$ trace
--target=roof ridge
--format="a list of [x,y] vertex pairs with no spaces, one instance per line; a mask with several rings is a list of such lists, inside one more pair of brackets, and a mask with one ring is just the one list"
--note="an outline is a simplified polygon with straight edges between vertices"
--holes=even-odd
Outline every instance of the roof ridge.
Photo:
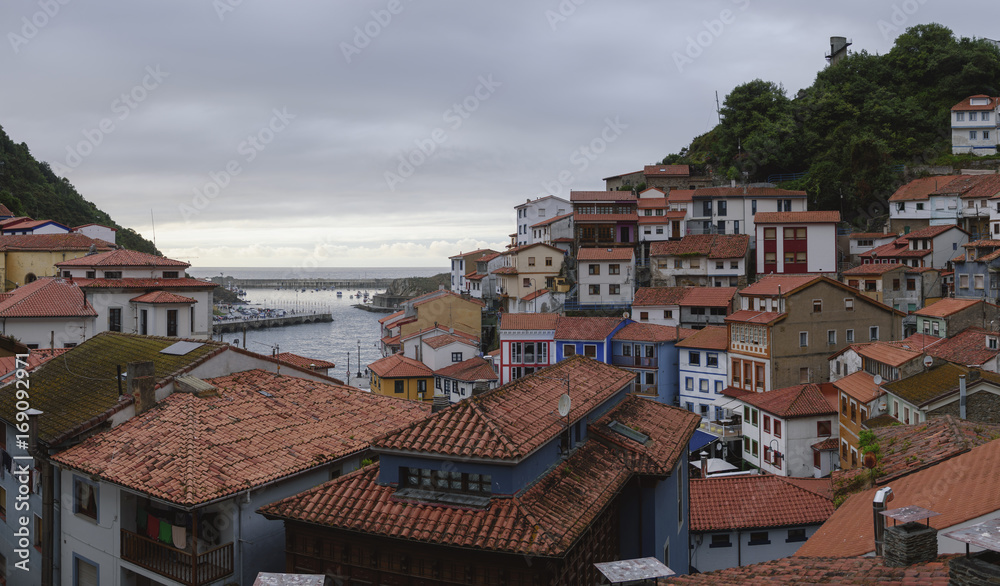
[[504,449],[510,455],[506,457],[515,457],[519,455],[519,451],[515,448],[513,440],[491,419],[493,418],[487,416],[487,411],[480,405],[480,401],[474,400],[468,402],[470,407],[476,415],[482,419],[485,425],[493,431],[498,441],[504,445]]

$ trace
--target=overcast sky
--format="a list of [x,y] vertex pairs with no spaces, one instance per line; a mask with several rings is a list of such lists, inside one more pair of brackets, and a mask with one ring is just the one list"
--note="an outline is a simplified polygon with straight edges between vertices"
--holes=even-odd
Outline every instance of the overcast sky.
[[446,266],[448,256],[481,247],[502,248],[515,228],[514,205],[549,193],[567,197],[570,189],[603,189],[602,177],[641,169],[682,148],[717,123],[715,91],[722,101],[733,87],[756,78],[781,83],[790,95],[811,84],[825,64],[831,35],[851,37],[854,49],[885,54],[897,34],[913,24],[940,22],[961,36],[994,37],[995,1],[948,3],[938,0],[810,2],[784,0],[648,1],[545,0],[496,2],[383,0],[369,2],[228,0],[115,1],[39,0],[0,3],[4,47],[0,48],[0,125],[117,221],[153,239],[164,254],[202,266]]

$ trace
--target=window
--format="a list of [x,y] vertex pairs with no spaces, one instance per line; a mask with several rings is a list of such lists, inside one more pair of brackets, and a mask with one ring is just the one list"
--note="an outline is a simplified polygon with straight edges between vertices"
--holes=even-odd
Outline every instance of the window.
[[492,475],[484,474],[465,473],[454,471],[434,470],[411,467],[400,467],[399,482],[400,487],[442,492],[488,495],[492,494]]
[[975,274],[974,277],[974,288],[978,290],[984,289],[984,274]]
[[808,332],[800,332],[799,335],[799,343],[800,347],[808,347]]
[[990,131],[986,130],[982,130],[982,139],[985,140],[989,140],[990,138]]
[[[401,380],[398,380],[394,381],[394,392],[397,393],[403,393],[405,390],[405,382]],[[447,386],[447,381],[446,384]]]
[[899,212],[903,212],[905,209],[905,203],[901,202],[897,203],[897,211]]
[[576,355],[576,349],[574,345],[570,344],[563,344],[563,353],[564,357],[567,357]]
[[83,516],[98,522],[98,485],[90,480],[74,475],[73,479],[74,483],[74,493],[73,510],[74,514]]
[[813,464],[815,469],[820,470],[821,468],[821,452],[814,450],[813,453]]
[[719,364],[719,358],[718,353],[710,353],[712,352],[706,354],[706,367],[717,368]]
[[620,295],[620,285],[618,284],[613,284],[609,285],[609,295]]
[[73,556],[73,564],[74,586],[96,586],[100,583],[99,574],[99,569],[97,565],[74,553]]
[[956,112],[956,122],[961,122],[965,121],[965,113],[963,112]]
[[854,330],[852,329],[846,329],[845,339],[847,343],[853,343],[854,341]]
[[689,364],[693,366],[700,366],[700,352],[694,351],[689,351]]
[[527,288],[532,287],[532,279],[530,278],[523,278],[522,283],[522,287]]
[[832,434],[832,422],[828,420],[824,421],[817,421],[817,437],[830,437]]
[[696,258],[692,258],[689,263],[690,268],[695,269],[701,268],[700,267],[700,259]]
[[708,200],[703,202],[703,216],[712,216],[712,200]]
[[663,318],[666,319],[672,319],[672,310],[663,310]]
[[451,360],[453,363],[462,362],[463,360],[463,353],[461,352],[452,352],[451,355]]
[[118,307],[114,307],[109,309],[108,322],[108,330],[114,332],[122,332],[122,308]]
[[179,278],[179,272],[177,271],[164,271],[163,274],[163,278],[166,279],[174,279]]
[[813,313],[821,313],[822,311],[822,300],[813,300]]
[[837,344],[836,335],[836,330],[829,330],[827,331],[828,337],[828,344],[833,345]]
[[[444,392],[451,392],[451,379],[444,379]],[[520,373],[521,368],[516,368],[513,378],[520,378],[521,374]]]
[[545,266],[551,267],[552,265],[553,267],[553,258],[551,257],[545,257]]
[[869,329],[869,337],[870,341],[879,341],[879,326],[871,326]]
[[[970,130],[969,133],[969,139],[972,140],[977,140],[977,131],[975,130]],[[970,117],[975,114],[974,113],[970,113]]]
[[759,545],[770,544],[767,531],[762,531],[760,532],[751,532],[749,540],[748,545]]
[[[715,394],[721,394],[723,389],[723,385],[722,381],[716,381],[715,384]],[[717,419],[722,419],[722,417],[717,417]]]
[[782,438],[782,422],[776,418],[773,422],[773,435],[777,438]]
[[122,271],[103,271],[104,278],[109,279],[122,279]]
[[588,290],[590,295],[600,295],[601,291],[600,290],[600,284],[593,284],[589,285]]
[[[418,394],[421,395],[425,394],[427,389],[427,380],[418,380]],[[457,391],[457,381],[455,385]]]
[[857,404],[852,400],[850,403],[850,421],[857,423]]
[[[980,115],[980,119],[983,121],[989,121],[990,119],[990,112],[981,112]],[[988,138],[986,137],[984,132],[984,138]]]
[[732,545],[729,534],[711,534],[711,542],[708,547],[712,548],[731,547]]
[[584,356],[593,358],[596,357],[596,345],[584,345]]
[[692,377],[686,377],[685,380],[685,389],[688,390],[693,390],[694,386],[694,381]]
[[600,275],[600,265],[598,264],[589,264],[588,267],[588,274],[593,275]]
[[640,312],[640,321],[648,321],[649,317],[648,316],[648,312],[644,311]]
[[609,271],[608,271],[610,275],[619,275],[620,273],[620,264],[610,264],[609,267]]
[[[805,528],[798,528],[794,529],[788,529],[788,537],[785,541],[789,543],[794,542],[799,542],[806,541],[806,532]],[[814,463],[818,469],[819,468],[819,464],[814,457]],[[818,458],[819,452],[815,452],[815,456]]]
[[764,228],[764,240],[776,240],[776,228]]
[[964,289],[969,289],[969,274],[961,274],[959,277],[959,288]]
[[917,211],[921,211],[924,210],[924,203],[919,203],[919,202],[915,204],[915,207]]
[[681,259],[674,259],[674,267],[675,269],[679,269],[683,268],[683,263]]
[[724,269],[724,262],[722,261],[716,261],[715,265],[715,269],[720,270]]
[[167,309],[167,330],[166,335],[169,337],[176,337],[178,334],[178,310],[174,309]]
[[442,379],[438,377],[436,377],[435,380],[435,388],[440,390],[442,387],[441,381]]
[[744,452],[750,453],[750,438],[745,436],[744,437]]
[[86,277],[87,279],[91,279],[96,278],[96,271],[86,271]]
[[758,457],[759,453],[759,448],[758,441],[753,439],[751,441],[751,453],[754,457]]
[[528,266],[535,266],[536,264],[535,257],[528,257]]
[[727,216],[727,201],[722,200],[718,202],[717,209],[717,216]]
[[[771,424],[771,420],[770,416],[765,414],[763,417],[763,428],[764,432],[770,433]],[[765,455],[767,452],[767,448],[765,448]]]
[[799,370],[799,384],[805,384],[810,382],[810,369],[807,367],[801,367]]

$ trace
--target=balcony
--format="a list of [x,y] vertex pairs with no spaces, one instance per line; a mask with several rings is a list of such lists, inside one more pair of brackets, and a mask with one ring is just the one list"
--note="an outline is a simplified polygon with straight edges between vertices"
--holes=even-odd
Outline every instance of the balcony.
[[234,572],[234,551],[232,542],[198,553],[176,548],[127,530],[121,529],[121,559],[129,562],[187,586],[201,586],[222,579]]
[[734,424],[717,421],[707,421],[703,420],[700,426],[701,430],[714,435],[724,440],[731,440],[740,438],[742,435],[742,424],[738,423]]
[[612,356],[612,364],[615,366],[633,367],[648,368],[657,368],[657,357],[616,356]]

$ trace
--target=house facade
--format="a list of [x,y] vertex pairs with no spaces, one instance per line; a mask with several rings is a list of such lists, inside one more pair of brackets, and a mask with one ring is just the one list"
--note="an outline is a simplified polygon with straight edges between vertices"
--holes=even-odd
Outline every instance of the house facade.
[[838,250],[836,238],[836,228],[840,220],[840,213],[835,211],[803,211],[799,212],[759,212],[754,216],[756,240],[759,244],[756,248],[757,273],[793,274],[798,273],[837,274]]
[[754,216],[760,212],[795,212],[807,210],[806,192],[767,187],[741,186],[743,187],[713,187],[697,189],[692,196],[691,212],[687,220],[687,234],[749,234],[751,239],[750,246],[754,248],[756,230],[754,226]]
[[693,331],[663,326],[630,322],[611,336],[611,364],[615,365],[635,373],[635,379],[631,392],[654,398],[664,404],[678,406],[678,352],[676,345],[685,335],[690,335]]
[[546,241],[535,233],[532,227],[540,222],[568,214],[573,211],[571,202],[553,195],[551,195],[527,201],[514,207],[517,217],[516,234],[516,245],[521,246]]
[[725,418],[722,407],[715,402],[722,397],[722,392],[729,384],[728,328],[721,326],[709,326],[694,333],[677,342],[679,374],[679,403],[682,408],[700,415],[704,422],[713,421],[720,421]]
[[500,297],[506,312],[516,309],[517,302],[532,293],[554,286],[554,280],[560,275],[564,260],[564,254],[562,250],[548,244],[536,243],[511,249],[503,255],[503,266],[493,271],[498,277]]
[[434,371],[421,362],[400,354],[394,354],[378,360],[368,365],[370,388],[372,393],[412,401],[425,402],[429,405],[433,400]]
[[467,275],[476,271],[478,259],[488,255],[495,254],[497,252],[489,249],[480,249],[467,253],[461,253],[455,256],[449,257],[451,271],[451,290],[456,293],[471,292],[471,284],[466,278]]
[[561,316],[556,322],[554,341],[556,349],[556,363],[572,356],[585,356],[606,364],[612,364],[612,347],[611,340],[612,336],[632,321],[628,319],[607,317],[571,317]]
[[632,248],[583,248],[579,250],[577,259],[579,267],[578,277],[579,293],[578,297],[581,305],[609,306],[626,306],[632,303],[635,290],[635,260]]
[[561,318],[556,313],[523,313],[519,314],[503,313],[501,317],[499,332],[500,345],[499,382],[502,385],[532,373],[556,362],[555,335],[557,321]]
[[982,300],[966,299],[960,299],[956,297],[942,299],[915,312],[917,331],[922,333],[944,338],[952,336],[970,327],[986,328],[993,329],[991,324],[1000,320],[1000,307]]
[[570,199],[573,207],[575,234],[574,249],[579,250],[585,247],[634,247],[638,241],[638,232],[637,197],[630,191],[572,191]]
[[679,241],[653,242],[650,247],[652,282],[653,286],[694,286],[735,287],[745,282],[747,257],[749,250],[749,237],[745,234],[726,235],[706,234],[687,235]]
[[0,302],[0,334],[14,337],[30,349],[74,347],[97,334],[97,313],[80,288],[73,283],[61,278],[49,277],[38,279],[7,294]]
[[446,366],[435,371],[435,394],[443,394],[447,396],[451,404],[496,387],[499,379],[491,364],[484,358],[480,356],[475,356],[463,361]]
[[981,94],[970,96],[951,108],[952,154],[961,154],[992,155],[997,154],[998,130],[1000,126],[1000,99]]

